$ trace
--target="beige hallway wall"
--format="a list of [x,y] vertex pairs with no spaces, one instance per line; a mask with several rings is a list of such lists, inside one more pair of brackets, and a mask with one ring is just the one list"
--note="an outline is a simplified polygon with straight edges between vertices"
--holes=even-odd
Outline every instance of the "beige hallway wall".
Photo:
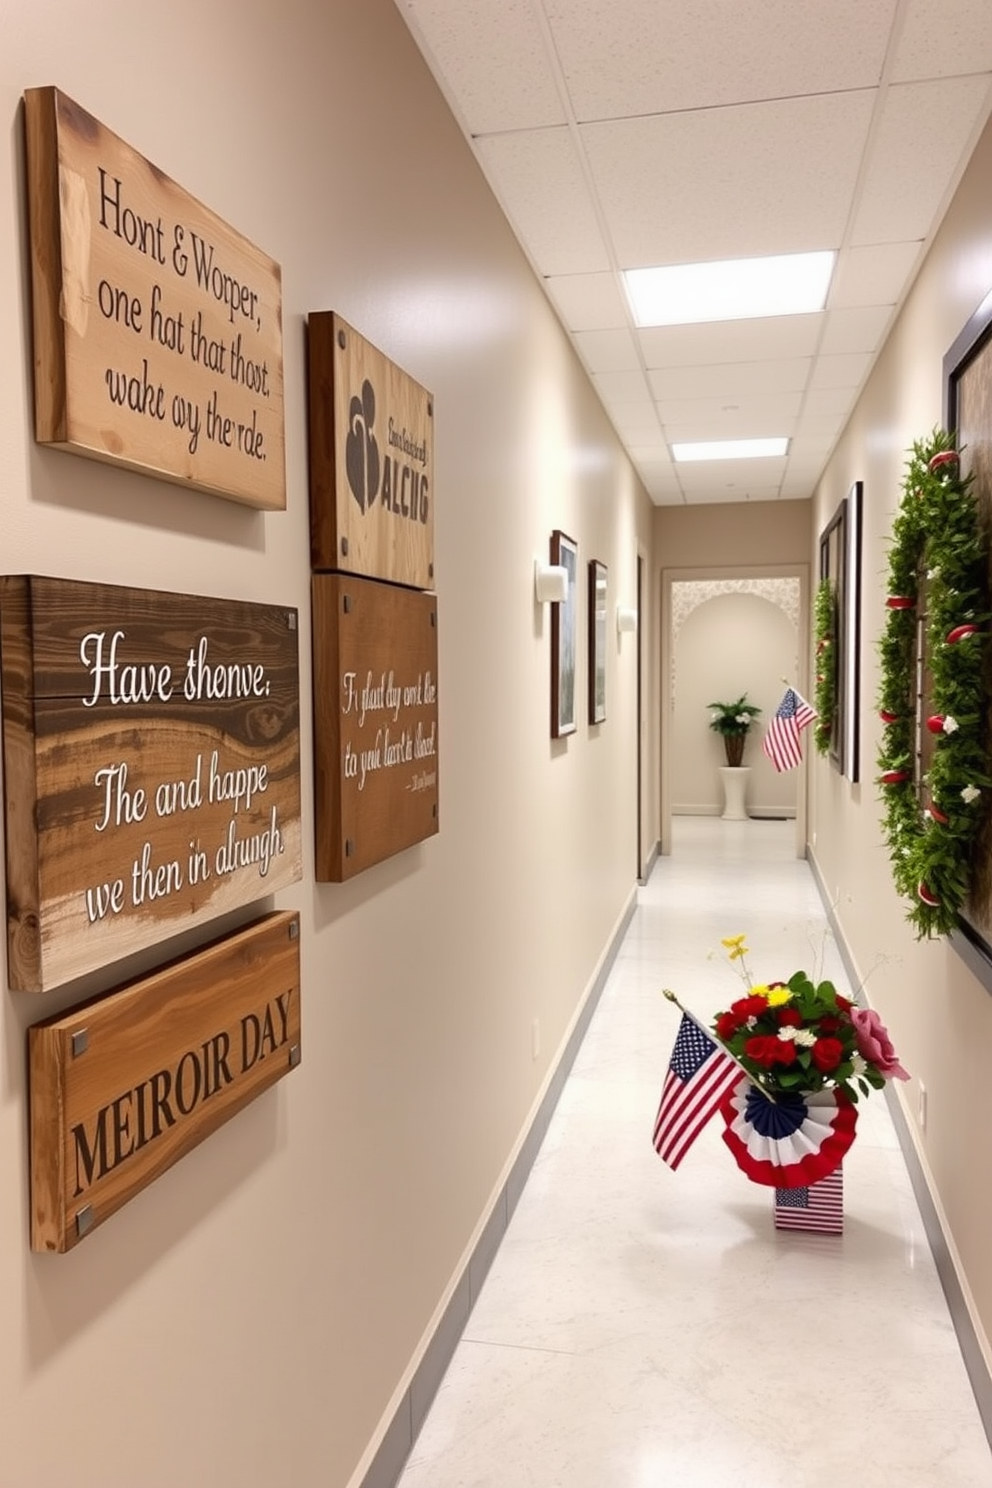
[[[644,635],[656,637],[659,620],[651,509],[541,291],[482,181],[391,0],[177,2],[159,9],[112,0],[5,0],[0,17],[0,97],[5,143],[0,156],[0,538],[3,568],[300,606],[304,822],[311,822],[309,593],[304,330],[307,311],[334,308],[436,395],[436,558],[440,635],[440,836],[339,887],[315,884],[311,836],[304,834],[304,880],[274,902],[302,913],[303,1065],[63,1259],[28,1252],[24,1035],[27,1025],[117,981],[119,966],[38,1000],[3,994],[0,1072],[0,1480],[14,1488],[160,1488],[184,1481],[201,1488],[340,1487],[356,1479],[496,1189],[635,883],[635,647],[609,625],[607,723],[553,744],[549,738],[549,621],[533,602],[533,566],[557,526],[578,539],[581,573],[593,556],[609,565],[609,606],[634,604],[637,548],[648,557]],[[20,95],[26,87],[54,83],[283,265],[288,511],[269,516],[33,444]],[[645,823],[657,831],[657,667],[649,669]],[[580,644],[578,695],[585,697],[585,658]]]
[[[878,680],[877,642],[883,623],[888,540],[901,491],[907,450],[942,421],[942,358],[992,287],[992,131],[986,129],[904,309],[893,330],[820,485],[815,502],[814,532],[821,530],[856,479],[864,482],[862,669],[862,784],[854,786],[818,761],[811,782],[811,834],[816,860],[873,1001],[889,1026],[904,1064],[917,1078],[900,1092],[938,1199],[988,1360],[992,1312],[992,1254],[988,1242],[992,1213],[992,1194],[987,1183],[975,1182],[975,1163],[992,1137],[986,1097],[988,1053],[992,1045],[992,1000],[945,941],[917,944],[891,887],[874,780],[880,725],[875,708]],[[928,1088],[928,1120],[925,1135],[917,1125],[919,1080]]]

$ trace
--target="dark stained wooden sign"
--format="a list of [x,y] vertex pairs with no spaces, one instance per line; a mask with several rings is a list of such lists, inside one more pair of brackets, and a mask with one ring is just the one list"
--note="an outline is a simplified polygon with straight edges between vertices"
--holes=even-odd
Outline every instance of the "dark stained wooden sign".
[[319,881],[340,882],[438,832],[437,596],[335,573],[312,576],[314,686],[316,876]]
[[319,312],[309,315],[309,442],[311,538],[312,569],[344,571],[428,590],[434,588],[434,437],[432,396],[334,312]]
[[29,1030],[31,1193],[31,1249],[64,1253],[300,1062],[300,980],[298,915],[274,913],[165,968]]
[[301,878],[297,611],[291,608],[30,576],[0,577],[0,598],[9,982],[15,990],[44,991],[277,890]]
[[25,93],[35,372],[35,433],[39,441],[262,508],[286,508],[281,272],[279,266],[60,91],[48,86]]

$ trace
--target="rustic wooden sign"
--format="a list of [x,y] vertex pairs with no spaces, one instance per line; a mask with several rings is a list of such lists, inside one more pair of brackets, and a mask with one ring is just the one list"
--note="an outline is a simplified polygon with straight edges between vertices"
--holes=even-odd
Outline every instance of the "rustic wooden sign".
[[312,569],[343,571],[387,580],[425,590],[434,588],[434,453],[432,396],[335,313],[321,312],[309,315],[309,444]]
[[289,608],[28,576],[0,577],[0,656],[2,679],[9,982],[16,990],[43,991],[279,889],[301,877],[297,611]]
[[55,87],[26,91],[25,112],[33,300],[36,438],[40,441],[262,508],[286,508],[281,272],[279,266]]
[[38,1252],[67,1251],[300,1062],[299,916],[285,912],[272,914],[210,946],[92,1002],[29,1029],[31,1192],[31,1247]]
[[314,675],[316,876],[319,881],[340,882],[438,832],[438,736],[436,596],[381,583],[334,574],[312,576]]

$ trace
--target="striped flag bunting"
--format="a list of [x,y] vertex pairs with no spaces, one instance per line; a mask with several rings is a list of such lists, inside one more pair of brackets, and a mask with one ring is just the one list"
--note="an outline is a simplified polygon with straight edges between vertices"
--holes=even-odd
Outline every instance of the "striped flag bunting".
[[747,1075],[728,1052],[719,1046],[704,1028],[689,1014],[684,1011],[671,1056],[654,1127],[653,1142],[655,1149],[669,1167],[675,1170],[703,1128],[720,1107],[724,1099]]
[[832,1086],[817,1092],[779,1092],[773,1104],[751,1084],[732,1090],[720,1107],[725,1123],[723,1138],[742,1171],[754,1182],[778,1189],[814,1186],[838,1168],[855,1138],[857,1108],[844,1091]]
[[774,1222],[777,1229],[827,1233],[843,1233],[843,1188],[842,1167],[837,1167],[829,1176],[807,1187],[777,1188],[775,1192]]
[[762,743],[762,750],[771,761],[777,771],[782,772],[797,767],[801,761],[801,731],[818,716],[816,710],[799,694],[793,688],[788,688],[769,725]]

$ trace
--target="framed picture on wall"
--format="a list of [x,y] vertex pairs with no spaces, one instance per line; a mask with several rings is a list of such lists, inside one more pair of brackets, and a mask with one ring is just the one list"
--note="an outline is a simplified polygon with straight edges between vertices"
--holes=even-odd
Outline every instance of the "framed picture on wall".
[[607,615],[607,566],[597,560],[590,560],[588,567],[589,591],[588,616],[589,655],[588,668],[589,724],[599,724],[606,719],[606,637]]
[[576,731],[577,545],[573,539],[557,529],[551,535],[550,558],[552,565],[564,567],[569,577],[565,601],[551,605],[551,736],[557,739]]
[[[966,324],[944,357],[944,428],[953,433],[960,456],[960,472],[963,477],[972,476],[975,500],[986,527],[992,516],[992,293],[988,295]],[[952,932],[949,940],[987,989],[992,993],[992,812],[986,809],[974,845],[968,898],[959,917],[959,928]]]
[[829,585],[832,619],[829,642],[834,649],[834,710],[830,728],[829,758],[838,772],[856,784],[860,777],[859,696],[860,692],[860,619],[861,515],[863,486],[860,481],[854,483],[819,538],[820,580]]

